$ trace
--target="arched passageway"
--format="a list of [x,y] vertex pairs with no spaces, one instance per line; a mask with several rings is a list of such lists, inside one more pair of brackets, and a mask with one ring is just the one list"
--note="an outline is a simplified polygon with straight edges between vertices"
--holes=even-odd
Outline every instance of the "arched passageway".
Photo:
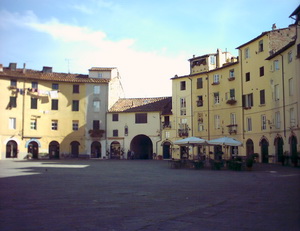
[[49,157],[52,159],[59,159],[60,151],[59,143],[56,141],[52,141],[51,143],[50,141],[49,148]]
[[7,142],[6,147],[6,158],[17,158],[18,152],[18,146],[16,142],[17,141],[10,140],[12,141]]
[[262,163],[269,163],[269,152],[268,148],[269,146],[269,142],[264,138],[263,138],[260,143],[261,149],[261,153]]
[[79,149],[80,143],[77,141],[73,141],[70,143],[71,149],[71,156],[77,158],[79,155]]
[[254,144],[252,140],[250,139],[249,138],[246,142],[246,155],[248,156],[253,154],[254,152]]
[[101,153],[101,146],[100,142],[96,141],[94,141],[93,143],[92,141],[91,148],[91,158],[101,158],[102,154]]
[[282,162],[283,160],[283,147],[284,143],[282,137],[277,136],[279,137],[275,138],[274,144],[275,146],[276,158],[277,162]]
[[152,159],[153,149],[153,145],[151,140],[148,136],[144,135],[136,135],[132,140],[130,146],[130,150],[133,151],[134,155],[133,159]]
[[120,159],[121,153],[121,146],[119,142],[117,141],[113,141],[110,146],[110,151],[111,159]]
[[28,145],[28,153],[31,153],[32,154],[32,158],[37,159],[38,159],[39,147],[38,143],[35,141],[31,141]]

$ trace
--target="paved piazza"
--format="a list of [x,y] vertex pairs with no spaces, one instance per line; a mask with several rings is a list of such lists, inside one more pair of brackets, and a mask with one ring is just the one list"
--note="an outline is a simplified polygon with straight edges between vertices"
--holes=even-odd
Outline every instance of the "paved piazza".
[[102,230],[144,230],[150,231],[163,230],[179,230],[238,231],[247,230],[264,231],[300,230],[300,169],[278,165],[256,164],[252,171],[245,171],[237,172],[228,170],[192,169],[171,169],[167,161],[137,160],[89,160],[25,161],[1,160],[0,165],[0,231],[7,231],[47,231],[73,230],[77,231]]

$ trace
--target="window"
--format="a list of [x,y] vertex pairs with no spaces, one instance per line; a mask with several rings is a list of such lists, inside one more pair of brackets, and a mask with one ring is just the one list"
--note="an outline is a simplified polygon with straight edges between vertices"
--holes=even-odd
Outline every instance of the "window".
[[98,73],[98,78],[102,78],[103,74],[102,76],[102,73]]
[[230,113],[230,125],[236,125],[237,124],[236,121],[236,114],[234,113]]
[[275,101],[278,101],[280,99],[279,94],[279,85],[277,85],[279,84],[275,85],[274,90],[274,95],[275,93],[274,97],[275,95]]
[[197,107],[199,107],[203,106],[203,96],[201,95],[202,96],[198,96],[197,105]]
[[197,78],[197,89],[202,89],[203,87],[203,79],[201,78]]
[[219,104],[219,99],[220,101],[219,96],[219,92],[215,92],[214,95],[214,104]]
[[295,127],[296,125],[296,121],[295,117],[294,108],[290,108],[290,125],[291,127]]
[[52,83],[52,90],[58,90],[59,88],[59,84],[55,83]]
[[35,98],[31,97],[31,109],[37,109],[37,98]]
[[203,121],[198,121],[198,131],[200,132],[205,130],[204,127]]
[[247,123],[247,131],[252,131],[252,121],[251,117],[249,117],[246,119]]
[[214,74],[213,79],[213,84],[218,84],[220,81],[220,76],[218,74]]
[[260,77],[263,76],[264,76],[264,66],[262,66],[261,68],[260,66],[259,73],[260,73]]
[[100,94],[100,86],[94,86],[93,89],[94,94]]
[[259,43],[258,51],[261,52],[264,50],[263,44],[263,40],[260,40]]
[[261,115],[261,130],[266,130],[267,123],[266,116],[267,115]]
[[51,129],[54,130],[58,130],[58,120],[52,120],[51,123]]
[[96,112],[100,112],[100,101],[98,100],[94,100],[93,103],[93,111]]
[[112,114],[112,121],[119,121],[119,114]]
[[220,116],[219,115],[215,115],[214,117],[214,121],[215,129],[220,129]]
[[294,90],[293,78],[292,78],[290,79],[289,80],[289,96],[293,96],[294,95],[294,91],[293,88]]
[[253,105],[253,93],[249,93],[251,94],[243,95],[242,101],[243,99],[243,107],[247,109],[251,108]]
[[291,63],[293,58],[292,56],[292,52],[291,50],[288,54],[288,63]]
[[229,77],[230,79],[235,78],[235,76],[234,69],[230,69],[232,70],[229,70]]
[[118,137],[118,130],[116,129],[114,130],[113,131],[113,137]]
[[9,129],[15,130],[16,128],[16,118],[9,118]]
[[249,81],[250,81],[250,72],[247,72],[246,75],[246,82]]
[[79,85],[73,85],[73,93],[79,93]]
[[9,107],[12,108],[16,108],[17,106],[17,102],[16,97],[12,96],[10,96]]
[[127,136],[128,136],[128,127],[129,126],[125,125],[124,130],[124,135]]
[[38,89],[38,83],[36,82],[32,82],[32,88],[34,89]]
[[186,82],[185,81],[181,81],[180,84],[180,90],[186,90]]
[[138,113],[136,114],[135,115],[135,123],[139,124],[143,123],[147,123],[147,113]]
[[72,130],[74,131],[78,131],[79,129],[79,121],[77,120],[73,120],[72,123]]
[[216,59],[215,56],[210,56],[210,64],[215,65],[216,61],[215,63]]
[[274,68],[275,72],[277,70],[279,70],[279,62],[280,61],[276,60],[274,62]]
[[275,115],[275,128],[278,129],[280,128],[280,122],[281,124],[280,117],[280,112],[276,112]]
[[230,89],[230,99],[233,100],[235,99],[235,89]]
[[260,90],[260,105],[264,105],[265,103],[265,90]]
[[13,87],[17,87],[17,81],[15,80],[10,80],[10,86]]
[[37,120],[35,119],[31,119],[30,124],[30,129],[33,130],[37,130]]
[[180,98],[180,108],[186,108],[186,102],[185,98]]
[[100,121],[98,120],[93,120],[93,130],[99,130],[100,128]]
[[58,110],[58,99],[52,99],[51,102],[51,110]]
[[72,103],[72,111],[79,111],[79,100],[73,100]]
[[249,48],[246,48],[245,51],[245,57],[246,59],[250,58],[250,52]]

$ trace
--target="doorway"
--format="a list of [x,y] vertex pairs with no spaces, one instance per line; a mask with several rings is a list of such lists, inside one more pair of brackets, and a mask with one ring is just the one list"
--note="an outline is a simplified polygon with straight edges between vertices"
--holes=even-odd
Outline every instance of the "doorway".
[[171,143],[169,142],[164,142],[163,145],[163,159],[170,159],[171,157],[171,151],[170,146],[171,148]]
[[93,143],[92,141],[91,148],[91,158],[101,158],[102,154],[101,156],[101,146],[100,142],[96,141],[94,141]]
[[52,141],[51,143],[50,141],[49,148],[49,155],[50,159],[59,159],[60,152],[59,147],[59,143],[56,141]]
[[75,158],[78,158],[79,154],[79,149],[80,143],[77,141],[73,141],[70,143],[71,149],[71,156]]
[[32,158],[34,159],[38,159],[39,147],[37,142],[35,141],[31,141],[28,145],[28,153],[31,153],[32,154]]
[[18,153],[18,146],[16,142],[17,141],[10,140],[12,141],[9,141],[6,145],[6,158],[17,158],[18,156],[17,157]]
[[262,163],[269,163],[269,153],[268,149],[269,143],[266,139],[262,139],[260,143],[261,147]]

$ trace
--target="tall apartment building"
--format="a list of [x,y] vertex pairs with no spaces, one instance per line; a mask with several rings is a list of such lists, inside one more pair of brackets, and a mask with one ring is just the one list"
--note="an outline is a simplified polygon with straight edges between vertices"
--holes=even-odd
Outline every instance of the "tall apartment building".
[[119,74],[116,68],[91,68],[88,75],[60,73],[53,72],[51,67],[43,67],[43,71],[38,71],[26,69],[25,64],[23,68],[17,68],[17,63],[10,63],[9,67],[0,66],[0,84],[1,88],[0,95],[1,99],[0,104],[1,111],[0,116],[1,123],[0,132],[0,145],[1,159],[12,158],[24,159],[29,153],[34,159],[43,153],[48,153],[51,158],[58,158],[64,156],[70,156],[89,155],[92,157],[102,157],[106,149],[106,141],[105,132],[107,128],[106,117],[106,113],[119,97],[124,97]]
[[[244,156],[254,153],[258,153],[260,162],[278,162],[284,154],[291,155],[296,153],[300,149],[299,142],[300,137],[299,112],[299,104],[300,98],[299,91],[295,89],[300,85],[299,12],[299,6],[291,16],[296,16],[296,23],[284,29],[276,29],[274,24],[271,31],[264,32],[257,37],[238,47],[240,57],[234,57],[230,54],[219,50],[215,53],[192,58],[189,60],[191,69],[190,74],[185,76],[176,76],[172,78],[173,118],[177,133],[173,140],[184,138],[190,136],[195,136],[210,140],[218,137],[229,136],[243,142],[243,146],[236,148],[232,147],[224,152],[230,154],[224,158],[229,158],[231,154],[238,154]],[[210,151],[218,152],[222,147],[204,147],[198,147],[192,152],[208,156]],[[173,158],[179,158],[186,148],[173,146]]]

